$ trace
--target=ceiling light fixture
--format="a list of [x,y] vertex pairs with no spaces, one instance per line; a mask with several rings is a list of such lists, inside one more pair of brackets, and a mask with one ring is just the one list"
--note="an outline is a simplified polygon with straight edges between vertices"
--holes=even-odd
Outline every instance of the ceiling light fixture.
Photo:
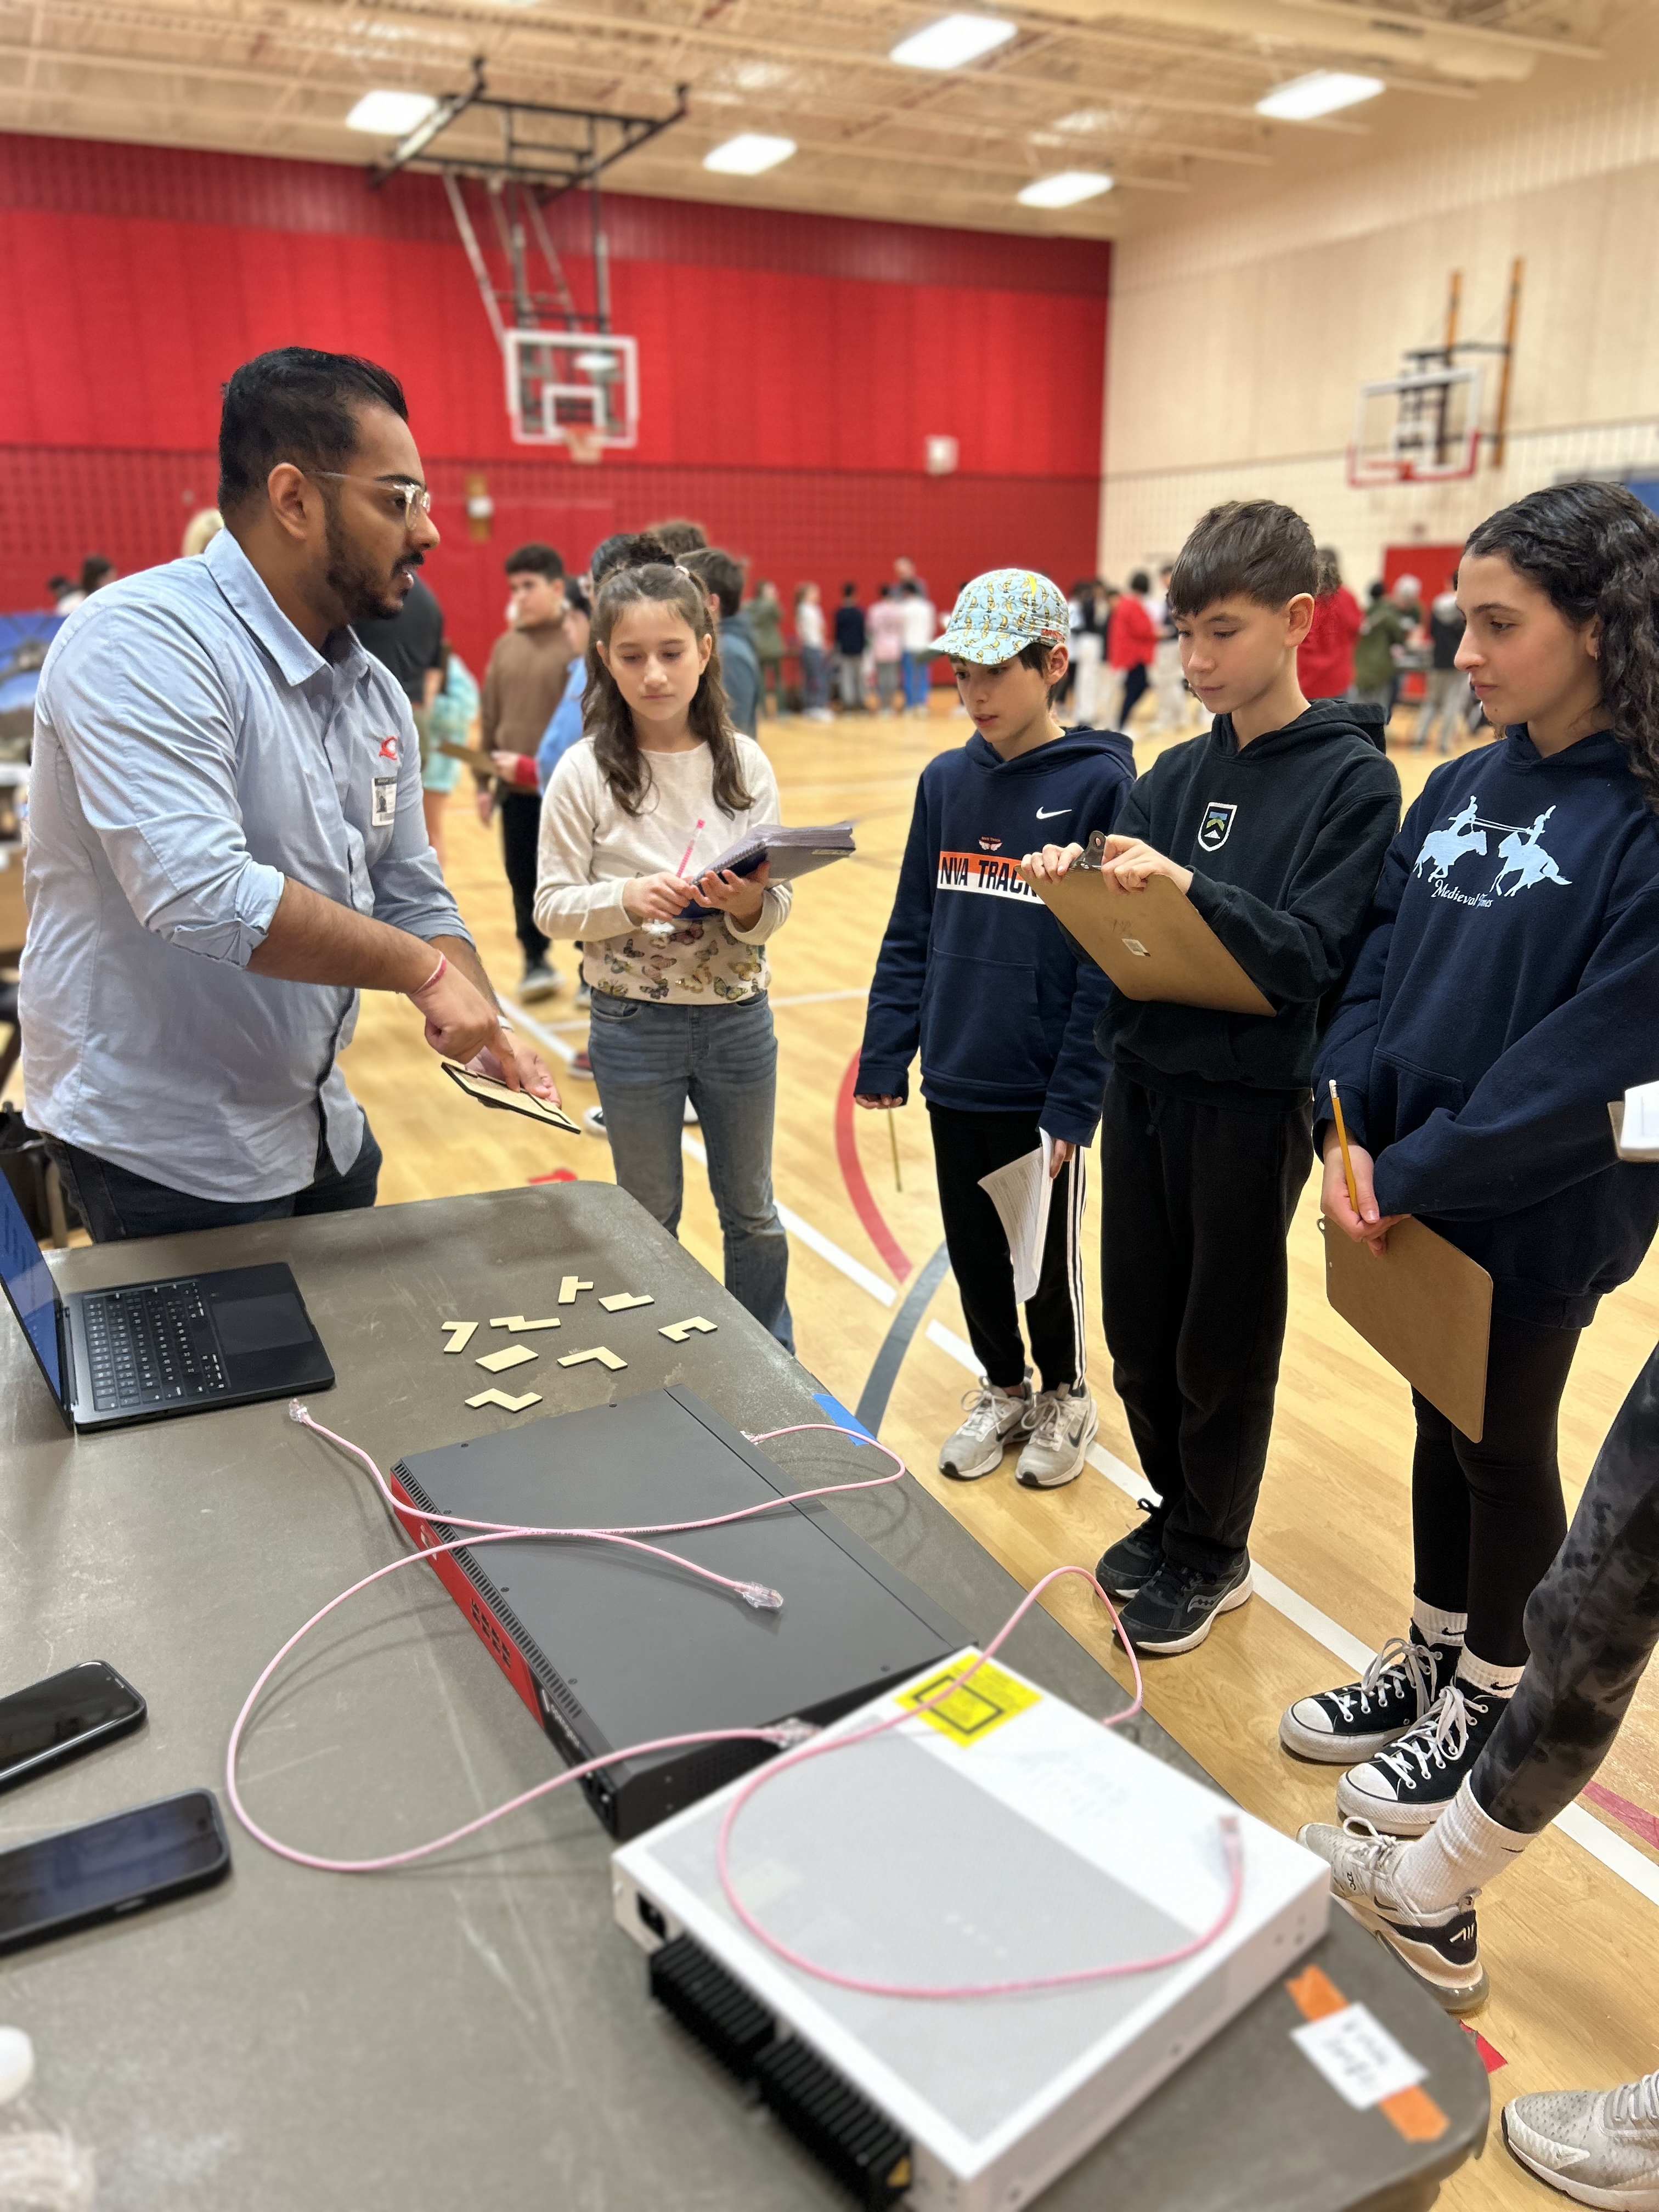
[[1051,210],[1070,207],[1114,189],[1114,177],[1103,173],[1066,171],[1039,179],[1022,188],[1016,196],[1018,204],[1030,207]]
[[950,13],[897,44],[890,53],[891,61],[920,70],[948,70],[964,67],[1000,46],[1017,35],[1018,24],[992,16]]
[[419,93],[378,88],[364,94],[354,106],[346,118],[347,127],[376,135],[400,137],[425,120],[434,112],[438,103],[433,97]]
[[704,158],[702,165],[708,172],[750,177],[763,173],[791,157],[797,150],[797,143],[786,137],[749,132],[736,135],[713,149]]
[[1255,103],[1255,112],[1264,116],[1284,120],[1310,120],[1372,98],[1386,89],[1383,79],[1348,72],[1321,70],[1276,86]]

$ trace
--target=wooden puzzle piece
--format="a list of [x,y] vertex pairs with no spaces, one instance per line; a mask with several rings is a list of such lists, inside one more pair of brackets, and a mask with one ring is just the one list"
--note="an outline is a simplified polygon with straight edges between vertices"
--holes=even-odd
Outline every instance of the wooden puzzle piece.
[[496,1388],[491,1388],[467,1399],[465,1402],[469,1407],[480,1408],[487,1405],[495,1405],[510,1413],[517,1413],[542,1401],[540,1393],[531,1391],[514,1397]]
[[520,1345],[514,1345],[477,1358],[476,1364],[489,1373],[500,1373],[535,1359],[538,1356],[532,1348]]
[[611,1370],[621,1370],[628,1364],[605,1346],[596,1346],[561,1357],[557,1363],[564,1368],[597,1360]]
[[445,1353],[451,1354],[463,1352],[478,1327],[476,1322],[449,1322],[440,1324],[441,1328],[449,1334],[450,1340],[445,1347]]
[[599,1302],[602,1308],[608,1312],[617,1312],[649,1305],[655,1302],[649,1295],[620,1292],[600,1297]]
[[689,1332],[695,1331],[704,1334],[714,1333],[718,1326],[700,1316],[692,1316],[679,1322],[662,1327],[659,1333],[672,1342],[683,1344],[688,1340]]
[[594,1287],[591,1281],[583,1280],[573,1274],[562,1278],[557,1300],[560,1304],[574,1304],[579,1291],[590,1291]]
[[528,1319],[520,1315],[492,1318],[489,1327],[512,1330],[515,1332],[532,1332],[557,1328],[562,1325],[558,1318]]

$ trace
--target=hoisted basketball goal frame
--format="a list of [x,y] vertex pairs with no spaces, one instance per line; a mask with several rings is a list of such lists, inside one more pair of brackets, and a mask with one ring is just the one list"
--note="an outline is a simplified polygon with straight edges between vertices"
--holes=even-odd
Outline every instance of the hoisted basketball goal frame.
[[[1358,390],[1353,434],[1347,452],[1347,481],[1353,489],[1472,477],[1479,468],[1483,441],[1493,467],[1504,463],[1523,263],[1518,256],[1511,264],[1503,341],[1465,340],[1458,336],[1462,300],[1462,273],[1455,270],[1450,278],[1444,336],[1439,345],[1407,349],[1405,370],[1395,376],[1362,382]],[[1386,447],[1368,441],[1368,418],[1373,408],[1391,399],[1395,405]],[[1496,358],[1499,371],[1494,422],[1490,430],[1482,424],[1486,362]]]
[[[675,108],[665,116],[647,117],[495,97],[487,91],[483,61],[477,58],[468,89],[443,98],[370,173],[375,188],[403,169],[416,167],[441,173],[448,203],[502,360],[507,411],[515,443],[562,446],[574,460],[596,463],[606,449],[633,447],[638,439],[638,342],[612,329],[609,252],[600,179],[602,173],[688,114],[687,87],[678,87]],[[545,220],[546,206],[577,189],[586,192],[594,287],[592,309],[579,307]],[[461,117],[483,112],[499,116],[502,147],[498,157],[453,156],[430,149]],[[510,282],[497,287],[481,246],[464,189],[468,181],[482,185]],[[537,284],[532,255],[539,254],[548,283]]]

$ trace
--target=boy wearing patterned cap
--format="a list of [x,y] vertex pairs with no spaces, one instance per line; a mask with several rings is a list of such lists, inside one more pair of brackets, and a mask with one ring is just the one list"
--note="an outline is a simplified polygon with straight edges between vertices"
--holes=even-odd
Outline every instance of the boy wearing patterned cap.
[[[1015,869],[1033,842],[1109,830],[1133,775],[1132,746],[1121,734],[1060,727],[1051,704],[1068,666],[1066,600],[1049,579],[1024,568],[992,571],[965,586],[935,651],[950,654],[974,735],[923,769],[894,905],[872,987],[855,1098],[870,1109],[904,1103],[909,1066],[920,1046],[921,1086],[929,1113],[945,1232],[970,1340],[983,1370],[962,1423],[939,1451],[940,1470],[962,1480],[993,1474],[1011,1442],[1021,1446],[1018,1478],[1029,1487],[1054,1488],[1076,1479],[1097,1431],[1097,1414],[1085,1382],[1080,1230],[1085,1151],[1098,1118],[1104,1071],[1092,1034],[1108,988],[1099,971],[1080,957]],[[1054,1180],[1036,1291],[1024,1303],[1026,1329],[1042,1389],[1033,1394],[1007,1237],[981,1178],[1045,1146]]]

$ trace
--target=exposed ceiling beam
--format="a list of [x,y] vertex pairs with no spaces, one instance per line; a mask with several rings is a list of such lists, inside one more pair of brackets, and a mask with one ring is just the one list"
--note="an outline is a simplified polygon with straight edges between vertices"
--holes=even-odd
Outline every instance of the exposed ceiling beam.
[[1454,17],[1443,17],[1387,5],[1351,4],[1351,0],[1285,0],[1285,4],[1315,14],[1375,23],[1392,30],[1409,30],[1429,35],[1437,31],[1461,40],[1486,42],[1587,61],[1604,60],[1603,49],[1554,37],[1474,23]]

